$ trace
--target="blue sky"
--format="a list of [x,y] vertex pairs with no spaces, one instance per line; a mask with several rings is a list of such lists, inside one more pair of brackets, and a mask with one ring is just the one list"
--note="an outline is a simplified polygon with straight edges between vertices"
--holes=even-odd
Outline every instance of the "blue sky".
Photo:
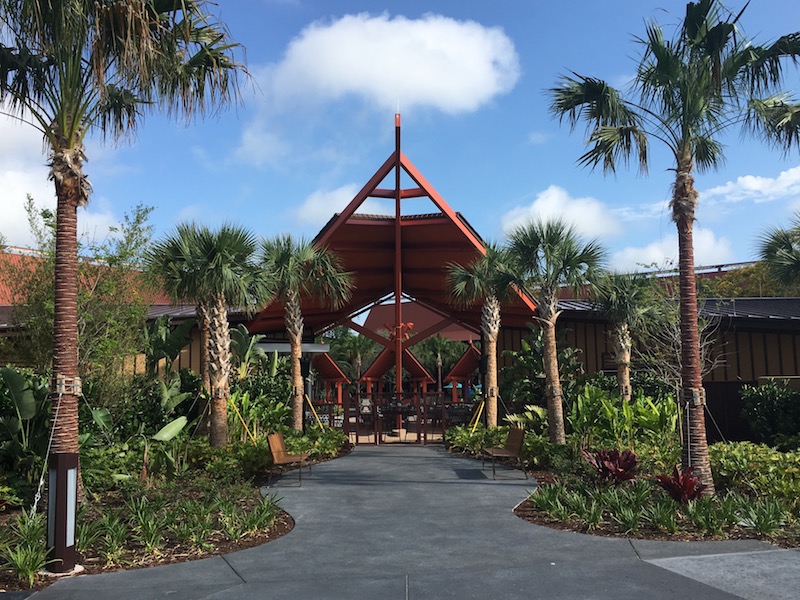
[[[585,237],[598,237],[609,250],[612,267],[631,270],[638,264],[664,264],[677,254],[677,242],[667,205],[672,179],[669,158],[652,146],[649,177],[621,168],[614,177],[580,168],[575,161],[583,151],[584,130],[569,131],[550,116],[544,91],[570,70],[624,86],[634,73],[638,48],[633,36],[643,34],[645,21],[654,18],[666,26],[680,18],[686,4],[669,0],[577,0],[567,3],[500,0],[416,1],[228,0],[219,7],[234,40],[242,44],[251,79],[243,81],[242,105],[189,125],[148,116],[133,139],[115,146],[90,138],[86,170],[95,188],[91,205],[79,214],[82,231],[100,237],[138,202],[155,207],[151,221],[158,237],[186,219],[214,226],[226,221],[244,224],[263,237],[291,231],[311,238],[337,210],[342,209],[394,149],[394,114],[399,106],[403,123],[403,151],[454,209],[461,212],[486,240],[502,240],[508,228],[528,218],[561,216],[574,224]],[[726,161],[718,171],[696,176],[701,196],[695,235],[696,263],[706,265],[753,260],[758,236],[768,227],[786,224],[800,207],[800,152],[786,156],[734,131],[726,138]],[[42,206],[55,206],[38,134],[0,118],[0,230],[12,245],[29,245],[23,206],[27,192]],[[796,0],[753,0],[742,21],[747,35],[764,44],[800,25],[800,7]],[[800,70],[787,67],[786,89],[800,96]],[[408,212],[428,212],[432,207],[413,205]],[[742,0],[727,5],[738,12]]]

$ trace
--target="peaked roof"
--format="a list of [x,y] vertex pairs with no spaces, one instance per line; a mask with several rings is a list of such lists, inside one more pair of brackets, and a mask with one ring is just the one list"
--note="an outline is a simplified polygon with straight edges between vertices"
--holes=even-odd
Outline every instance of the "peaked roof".
[[[395,366],[395,354],[393,349],[385,348],[367,369],[361,377],[361,382],[380,380],[385,373]],[[409,374],[412,380],[431,383],[435,380],[426,370],[413,354],[408,349],[404,349],[402,363],[403,367]]]
[[461,357],[456,363],[444,379],[445,382],[454,382],[468,380],[471,376],[473,372],[479,369],[481,356],[480,352],[474,345],[470,343],[467,349]]
[[[329,248],[341,258],[344,268],[353,274],[355,289],[349,302],[338,310],[329,310],[312,301],[303,302],[303,314],[306,325],[316,333],[330,325],[346,323],[349,317],[394,296],[399,283],[405,298],[413,300],[457,324],[463,323],[475,331],[480,322],[480,307],[465,309],[452,307],[446,281],[446,270],[449,263],[469,264],[486,251],[484,241],[463,216],[452,209],[408,158],[400,150],[399,115],[396,115],[396,149],[357,194],[342,212],[334,215],[312,241],[319,246]],[[249,325],[252,332],[279,331],[283,329],[283,306],[275,302],[261,312]],[[504,313],[503,322],[517,318],[520,326],[529,320],[535,309],[533,301],[518,293]],[[395,207],[392,215],[368,214],[355,212],[369,199],[392,200]],[[403,214],[403,202],[413,199],[428,199],[436,211],[419,214]],[[410,182],[408,188],[402,185],[403,180]],[[397,275],[398,266],[401,274],[399,282]]]

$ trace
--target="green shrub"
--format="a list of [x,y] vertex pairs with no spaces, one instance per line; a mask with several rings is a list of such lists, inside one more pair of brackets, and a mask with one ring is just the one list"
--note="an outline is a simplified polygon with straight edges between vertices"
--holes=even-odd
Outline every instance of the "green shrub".
[[755,442],[775,445],[779,437],[793,444],[797,442],[796,437],[800,431],[800,390],[791,389],[780,380],[776,380],[757,386],[743,386],[741,393],[743,404],[743,416],[749,425]]
[[775,498],[786,502],[793,515],[800,516],[800,452],[780,452],[766,446],[747,442],[713,444],[708,447],[715,484],[718,489],[728,489],[750,497]]
[[483,448],[503,446],[507,440],[509,428],[504,426],[493,428],[487,428],[480,423],[474,428],[467,425],[456,426],[447,429],[445,433],[445,445],[450,451],[463,452],[475,455],[479,455]]

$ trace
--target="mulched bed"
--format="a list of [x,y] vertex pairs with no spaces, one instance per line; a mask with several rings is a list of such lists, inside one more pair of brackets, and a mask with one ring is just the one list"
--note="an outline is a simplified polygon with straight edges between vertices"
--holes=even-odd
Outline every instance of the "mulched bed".
[[[753,539],[763,541],[784,548],[795,548],[800,547],[800,540],[790,537],[773,536],[769,537],[761,535],[751,530],[739,529],[729,532],[724,536],[712,536],[693,531],[685,530],[670,534],[655,529],[641,528],[635,533],[628,533],[617,523],[605,521],[592,530],[588,530],[583,521],[573,520],[562,521],[534,507],[527,498],[514,509],[514,514],[520,518],[532,524],[567,531],[584,534],[631,539],[643,539],[665,541],[712,541]],[[549,471],[528,471],[529,476],[534,478],[539,485],[545,486],[555,483],[558,479]]]
[[[82,574],[95,574],[152,567],[183,562],[221,555],[261,545],[275,540],[290,532],[294,527],[294,519],[287,513],[282,511],[269,529],[234,541],[222,540],[215,541],[213,547],[206,551],[190,550],[178,544],[171,546],[165,545],[161,550],[159,556],[138,557],[114,566],[105,566],[98,564],[98,557],[79,557],[78,564],[85,568]],[[33,591],[41,589],[55,582],[56,578],[39,577],[34,588],[28,588],[26,582],[20,582],[15,574],[0,568],[0,592],[11,591]],[[16,518],[17,512],[0,514],[0,531],[8,526],[10,520]]]

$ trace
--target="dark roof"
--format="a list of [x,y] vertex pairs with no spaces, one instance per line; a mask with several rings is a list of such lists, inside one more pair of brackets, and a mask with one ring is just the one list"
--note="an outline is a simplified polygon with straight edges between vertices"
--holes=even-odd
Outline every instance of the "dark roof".
[[[795,322],[800,324],[800,298],[712,298],[712,299],[698,299],[698,309],[701,316],[725,318],[735,320],[744,320],[778,322]],[[586,316],[591,315],[600,316],[590,300],[559,300],[559,309],[574,316],[582,315]]]

